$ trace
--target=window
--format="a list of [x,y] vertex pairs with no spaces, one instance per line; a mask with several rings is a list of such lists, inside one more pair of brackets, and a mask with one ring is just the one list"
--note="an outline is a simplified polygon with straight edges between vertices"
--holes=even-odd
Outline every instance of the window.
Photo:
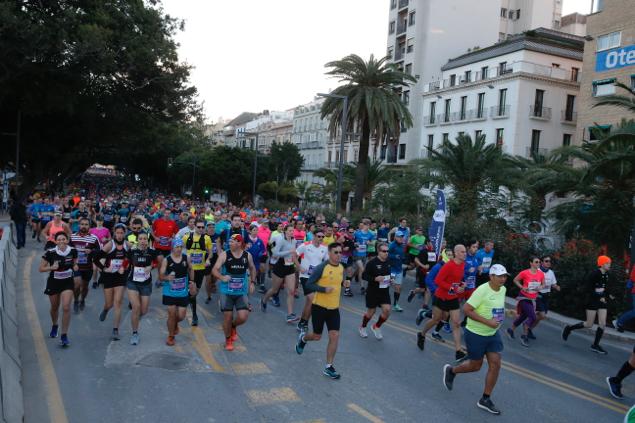
[[487,79],[488,77],[488,66],[485,66],[481,68],[481,79]]
[[465,70],[464,81],[465,82],[471,82],[471,71],[467,70],[466,72]]
[[503,74],[507,73],[507,62],[500,62],[499,65],[499,75],[503,75]]
[[348,150],[345,149],[343,153],[343,160],[344,162],[348,162]]
[[522,10],[518,9],[516,11],[516,18],[517,20],[520,19],[520,15],[521,11]]
[[567,133],[563,134],[563,138],[562,145],[563,147],[567,147],[571,145],[571,139],[572,135],[570,134],[565,134]]
[[354,149],[354,161],[357,162],[359,161],[359,151],[358,149]]
[[497,128],[496,131],[496,145],[498,148],[502,148],[504,141],[504,128]]
[[530,151],[532,155],[537,155],[539,151],[540,139],[541,130],[534,130],[536,129],[532,130]]
[[431,151],[433,150],[434,146],[434,136],[433,134],[429,134],[428,136],[427,147],[427,157],[431,157]]
[[477,110],[476,117],[479,118],[483,118],[484,116],[484,105],[485,93],[478,93],[477,102]]
[[392,46],[387,49],[387,55],[390,61],[391,59],[392,61],[394,52],[394,47]]
[[552,67],[555,68],[560,68],[560,64],[556,63],[552,63]]
[[505,114],[506,102],[506,97],[507,89],[500,89],[499,91],[499,95],[497,112],[497,116],[504,116]]
[[389,24],[389,34],[393,34],[395,31],[395,21],[391,21]]
[[566,101],[565,116],[565,121],[569,121],[570,122],[574,120],[573,118],[575,102],[575,95],[567,95]]
[[338,163],[340,162],[340,159],[339,150],[336,150],[335,155],[335,162]]
[[462,96],[460,100],[460,115],[459,120],[465,120],[466,118],[466,112],[467,100],[467,96]]
[[381,146],[380,155],[380,160],[384,160],[386,159],[387,145],[383,145]]
[[618,31],[597,37],[597,51],[600,51],[615,48],[620,46],[621,40],[621,31]]
[[398,160],[399,159],[405,159],[406,153],[406,144],[399,144]]
[[444,122],[450,122],[450,117],[451,101],[450,99],[446,99],[445,101],[444,118]]
[[411,26],[413,26],[415,23],[415,11],[413,11],[409,13],[408,25]]
[[450,77],[449,82],[451,87],[456,85],[456,74],[451,74]]
[[405,67],[405,73],[409,75],[413,74],[412,73],[412,64],[406,64]]
[[630,85],[631,89],[635,89],[635,75],[631,75],[630,78]]
[[449,142],[449,133],[443,133],[442,135],[442,139],[443,143]]
[[475,140],[482,136],[483,134],[482,135],[482,130],[475,130],[475,136],[474,140]]
[[573,82],[577,82],[579,78],[579,68],[575,67],[572,67],[571,70],[571,81]]
[[436,104],[436,102],[431,102],[430,105],[429,118],[429,122],[430,124],[434,124],[435,122]]
[[538,117],[542,117],[543,113],[544,90],[536,89],[535,94],[533,116]]
[[409,103],[409,91],[404,91],[403,94],[403,100],[404,104],[408,105]]
[[414,49],[414,38],[411,38],[407,40],[406,49],[406,53],[412,53]]
[[501,8],[500,11],[500,17],[505,18],[507,17],[507,9],[505,8]]
[[603,80],[593,81],[592,96],[597,97],[615,94],[616,90],[614,83],[616,79],[612,78]]
[[391,10],[396,8],[397,6],[397,0],[391,0],[391,7],[390,5]]
[[601,138],[606,134],[610,132],[611,128],[611,125],[595,125],[597,126],[592,126],[588,128],[589,136],[589,140],[594,141],[595,141]]

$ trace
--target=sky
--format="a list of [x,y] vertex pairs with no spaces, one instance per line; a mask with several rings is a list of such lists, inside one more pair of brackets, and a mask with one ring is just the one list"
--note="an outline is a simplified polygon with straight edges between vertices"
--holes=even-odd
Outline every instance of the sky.
[[[366,58],[371,54],[383,57],[386,49],[389,0],[162,0],[165,13],[185,21],[185,30],[176,35],[180,60],[192,65],[191,83],[196,86],[209,122],[217,122],[220,118],[231,119],[244,111],[259,112],[266,110],[286,110],[311,101],[317,92],[327,92],[337,86],[337,80],[325,76],[325,63],[354,53]],[[563,15],[574,12],[589,13],[591,0],[563,0]]]

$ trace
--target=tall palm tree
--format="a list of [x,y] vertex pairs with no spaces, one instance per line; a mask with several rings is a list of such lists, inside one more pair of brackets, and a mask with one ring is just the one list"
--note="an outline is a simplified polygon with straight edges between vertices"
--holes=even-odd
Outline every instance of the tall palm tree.
[[592,107],[596,107],[606,105],[616,106],[624,109],[633,113],[635,113],[635,89],[632,88],[622,83],[616,82],[615,86],[624,90],[631,95],[617,95],[619,94],[605,96],[598,100],[596,102]]
[[367,170],[370,138],[383,139],[385,135],[397,137],[402,126],[412,127],[412,117],[407,107],[401,100],[400,89],[416,82],[415,78],[397,69],[395,65],[387,62],[387,57],[376,59],[372,54],[367,62],[357,55],[352,54],[340,60],[329,62],[324,66],[331,69],[325,74],[338,78],[342,84],[331,93],[348,98],[347,122],[342,122],[343,103],[340,99],[329,97],[324,101],[321,111],[321,118],[330,117],[329,130],[333,134],[343,127],[347,133],[355,129],[361,132],[360,141],[359,160],[356,167],[355,192],[354,208],[362,209]]

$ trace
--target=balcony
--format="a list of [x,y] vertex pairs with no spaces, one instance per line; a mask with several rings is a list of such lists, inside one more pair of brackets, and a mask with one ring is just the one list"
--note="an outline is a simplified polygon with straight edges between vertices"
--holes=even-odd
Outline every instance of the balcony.
[[452,124],[452,113],[447,113],[449,114],[441,114],[437,115],[437,120],[439,123],[439,125],[448,125]]
[[401,35],[406,33],[407,29],[407,20],[404,20],[397,25],[397,32],[396,34],[398,38]]
[[536,155],[541,156],[546,156],[549,154],[549,150],[545,148],[537,148],[537,149],[529,147],[526,147],[525,152],[525,157],[527,158],[531,158]]
[[561,123],[575,126],[577,122],[577,112],[570,111],[566,110],[562,110],[561,113]]
[[300,143],[296,144],[300,150],[315,149],[325,148],[325,143],[318,141],[312,141],[308,142]]
[[552,112],[551,108],[545,107],[540,107],[530,106],[529,118],[533,119],[547,121],[551,120],[551,116]]
[[403,49],[398,49],[395,53],[395,55],[394,62],[398,62],[404,59],[405,53],[405,48],[401,48]]
[[435,126],[438,124],[438,120],[437,120],[435,115],[427,115],[429,116],[424,116],[424,120],[423,125],[426,126]]
[[483,121],[487,119],[487,114],[485,108],[481,108],[483,109],[473,109],[468,111],[467,114],[467,120],[472,121]]
[[399,0],[398,6],[400,10],[401,9],[408,6],[409,2],[409,0]]
[[506,105],[504,106],[496,106],[490,107],[490,117],[493,119],[500,119],[509,118],[511,109],[511,105]]

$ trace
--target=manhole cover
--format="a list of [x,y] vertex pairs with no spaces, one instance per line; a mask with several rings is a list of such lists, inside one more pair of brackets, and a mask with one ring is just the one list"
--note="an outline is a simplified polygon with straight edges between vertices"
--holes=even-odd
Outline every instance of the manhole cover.
[[138,360],[136,364],[143,366],[150,367],[160,368],[168,370],[183,370],[188,368],[189,360],[185,357],[180,355],[156,352],[158,353],[152,353],[145,356]]

